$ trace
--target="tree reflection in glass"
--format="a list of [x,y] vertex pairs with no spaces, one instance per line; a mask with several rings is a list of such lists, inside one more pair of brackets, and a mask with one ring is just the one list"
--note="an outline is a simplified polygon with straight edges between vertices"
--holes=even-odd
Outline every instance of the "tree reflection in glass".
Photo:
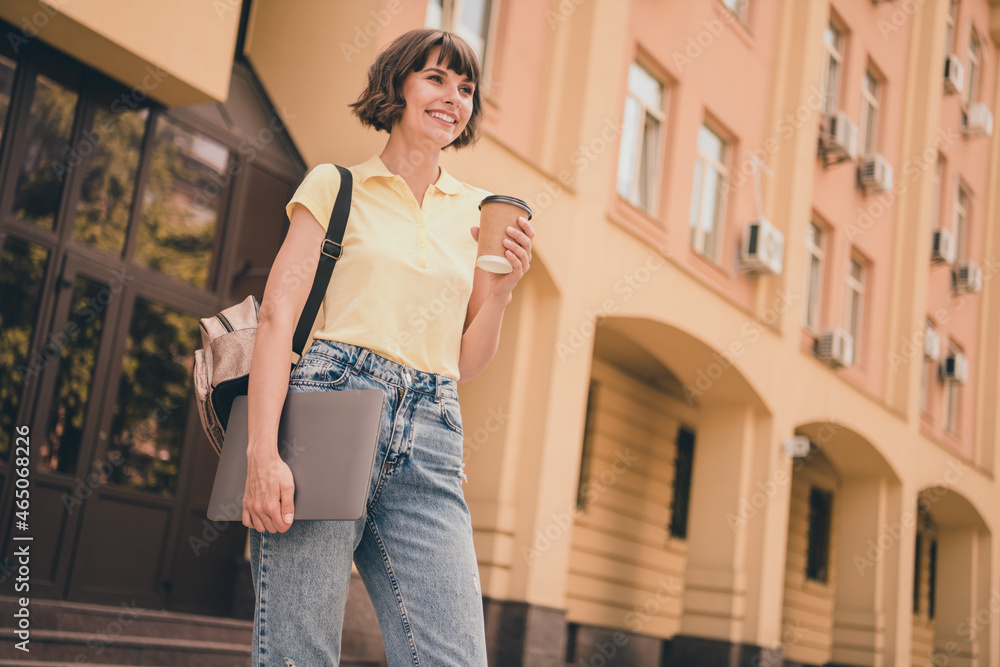
[[120,462],[111,473],[111,483],[134,489],[144,489],[168,496],[175,492],[181,448],[183,444],[191,390],[194,350],[200,345],[198,320],[193,316],[178,312],[156,303],[137,297],[131,322],[122,364],[122,371],[109,447],[109,458]]
[[18,177],[13,206],[14,215],[51,229],[58,209],[70,138],[78,96],[76,91],[68,89],[40,73],[36,78],[29,119],[26,130],[28,137],[27,145],[22,158],[21,170]]
[[41,350],[34,359],[30,348],[33,336],[48,255],[47,249],[8,236],[4,242],[0,256],[0,460],[7,459],[18,417],[25,381],[41,368]]
[[74,152],[81,156],[86,155],[85,172],[75,213],[74,238],[92,245],[97,248],[120,254],[123,249],[132,204],[141,147],[148,110],[119,109],[117,113],[105,105],[96,108],[93,126],[83,137]]
[[175,278],[202,288],[208,287],[215,234],[226,195],[230,152],[225,146],[199,133],[188,130],[167,117],[160,117],[157,122],[148,181],[143,194],[143,204],[135,251],[136,260]]
[[16,62],[10,58],[0,55],[0,138],[2,138],[4,128],[9,107],[16,66]]
[[70,313],[63,328],[56,332],[52,339],[63,342],[60,351],[59,369],[47,424],[47,432],[40,441],[38,471],[74,474],[83,438],[83,429],[92,388],[96,360],[104,327],[104,305],[110,292],[106,285],[78,276],[74,283]]

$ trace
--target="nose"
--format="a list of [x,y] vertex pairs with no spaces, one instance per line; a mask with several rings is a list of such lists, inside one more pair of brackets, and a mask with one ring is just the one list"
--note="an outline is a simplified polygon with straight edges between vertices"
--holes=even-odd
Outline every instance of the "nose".
[[448,86],[445,93],[443,98],[445,103],[453,105],[457,105],[459,97],[458,89],[457,86]]

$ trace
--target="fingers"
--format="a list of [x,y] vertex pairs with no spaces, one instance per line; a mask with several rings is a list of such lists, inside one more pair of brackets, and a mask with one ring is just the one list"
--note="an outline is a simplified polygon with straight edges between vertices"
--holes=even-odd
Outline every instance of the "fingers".
[[478,243],[478,241],[479,231],[480,231],[478,226],[475,226],[470,228],[470,232],[474,240]]
[[514,258],[517,264],[514,269],[522,269],[522,272],[527,271],[530,260],[529,255],[527,250],[510,239],[505,239],[504,242],[507,247],[507,254]]
[[293,502],[294,494],[294,483],[286,479],[282,481],[280,489],[280,514],[276,522],[279,532],[284,532],[288,530],[294,518],[294,506]]

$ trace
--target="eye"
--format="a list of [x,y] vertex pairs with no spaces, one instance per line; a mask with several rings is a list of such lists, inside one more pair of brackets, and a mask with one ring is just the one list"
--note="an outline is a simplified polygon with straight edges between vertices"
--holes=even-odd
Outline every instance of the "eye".
[[472,88],[468,86],[464,86],[462,89],[466,94],[471,95],[473,94],[473,90]]
[[433,80],[434,80],[440,83],[444,81],[443,80],[441,76],[437,74],[433,74],[428,77],[428,79]]

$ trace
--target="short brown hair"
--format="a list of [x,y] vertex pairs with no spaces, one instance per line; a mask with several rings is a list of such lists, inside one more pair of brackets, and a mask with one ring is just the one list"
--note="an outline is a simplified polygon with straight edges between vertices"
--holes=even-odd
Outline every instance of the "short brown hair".
[[470,44],[456,34],[432,28],[418,28],[403,34],[378,54],[368,71],[368,83],[357,101],[349,105],[364,125],[388,132],[400,118],[406,105],[402,92],[403,84],[408,75],[422,68],[427,61],[429,52],[439,46],[438,63],[470,79],[474,85],[472,113],[464,132],[447,147],[461,148],[478,140],[483,114],[480,95],[480,70],[478,56]]

